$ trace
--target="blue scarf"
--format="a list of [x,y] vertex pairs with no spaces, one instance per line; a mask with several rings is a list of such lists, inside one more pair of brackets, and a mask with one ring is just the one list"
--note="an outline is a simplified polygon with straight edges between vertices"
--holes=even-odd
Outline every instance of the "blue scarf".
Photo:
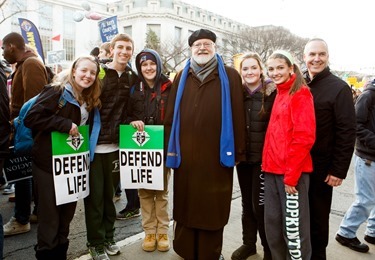
[[[222,59],[217,53],[216,56],[218,63],[218,69],[221,86],[221,95],[222,113],[221,118],[222,118],[220,142],[220,162],[222,166],[229,167],[233,167],[235,164],[234,149],[234,141],[233,130],[232,115],[229,82]],[[173,121],[169,140],[167,157],[166,162],[166,166],[170,168],[178,168],[181,162],[180,145],[179,139],[180,133],[180,105],[190,66],[190,60],[189,58],[183,70],[178,87],[174,109]]]

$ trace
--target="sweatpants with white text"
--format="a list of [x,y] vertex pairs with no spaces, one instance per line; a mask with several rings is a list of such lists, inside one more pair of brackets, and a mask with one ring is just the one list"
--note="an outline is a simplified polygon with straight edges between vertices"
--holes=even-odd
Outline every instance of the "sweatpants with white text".
[[309,183],[309,174],[302,174],[296,187],[298,194],[290,195],[285,192],[284,175],[278,175],[270,173],[265,173],[265,228],[267,240],[271,251],[273,260],[282,260],[289,259],[294,260],[311,259],[311,253],[310,228],[309,205],[308,193]]

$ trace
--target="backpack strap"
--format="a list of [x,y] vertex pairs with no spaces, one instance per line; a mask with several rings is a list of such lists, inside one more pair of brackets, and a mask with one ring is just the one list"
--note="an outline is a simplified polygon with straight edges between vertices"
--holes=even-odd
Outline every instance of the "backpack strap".
[[[55,113],[56,116],[60,111],[66,104],[67,101],[66,100],[63,96],[63,94],[61,94],[58,102],[58,108]],[[39,131],[34,137],[33,139],[36,140],[38,137],[39,139],[39,137],[41,133],[41,131]]]
[[63,92],[60,96],[58,103],[58,108],[55,113],[56,114],[58,114],[61,109],[66,105],[67,100],[63,97]]

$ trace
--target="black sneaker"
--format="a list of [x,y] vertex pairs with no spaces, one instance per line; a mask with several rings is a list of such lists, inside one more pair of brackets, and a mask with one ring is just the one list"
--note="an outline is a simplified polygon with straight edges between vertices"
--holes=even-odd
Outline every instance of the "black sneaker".
[[352,238],[347,238],[342,236],[338,234],[336,234],[336,241],[337,241],[342,245],[347,247],[355,251],[365,253],[369,251],[369,247],[365,244],[360,242],[357,238],[358,237]]
[[369,236],[370,235],[365,235],[364,240],[365,238],[365,241],[369,242],[367,243],[375,244],[375,237]]
[[121,211],[116,215],[116,219],[123,220],[124,220],[139,216],[140,215],[140,211],[139,209],[129,210],[128,211],[125,207],[125,209]]
[[255,246],[251,246],[243,244],[238,249],[234,251],[231,257],[232,260],[246,260],[248,257],[257,253],[256,248]]
[[103,245],[100,245],[96,246],[90,246],[89,249],[89,253],[93,260],[110,260],[110,259],[105,251],[104,247]]

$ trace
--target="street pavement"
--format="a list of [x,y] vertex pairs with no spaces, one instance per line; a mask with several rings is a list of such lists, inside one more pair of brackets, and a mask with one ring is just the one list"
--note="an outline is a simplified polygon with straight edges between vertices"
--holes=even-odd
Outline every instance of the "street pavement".
[[[327,251],[327,258],[334,260],[349,260],[353,259],[370,260],[375,260],[375,245],[369,244],[370,250],[368,253],[359,253],[342,246],[334,239],[337,230],[344,214],[354,200],[353,189],[354,191],[353,165],[351,165],[347,178],[340,187],[334,189],[332,208],[330,218],[330,241]],[[115,224],[116,228],[115,239],[121,247],[121,254],[109,257],[114,260],[149,260],[153,259],[168,260],[182,260],[172,249],[167,252],[146,252],[142,250],[141,246],[144,235],[142,231],[140,216],[129,220],[117,220]],[[240,193],[237,178],[234,178],[233,195],[230,218],[228,224],[224,230],[223,255],[225,259],[229,260],[233,251],[241,245],[242,241],[241,214],[242,209]],[[36,242],[36,224],[32,224],[32,229],[29,233],[4,238],[4,260],[13,260],[34,259],[34,252],[33,247]],[[70,243],[68,255],[68,260],[85,260],[90,259],[86,246],[86,236],[83,203],[79,200],[74,220],[71,224]],[[7,195],[1,195],[1,202],[0,209],[6,224],[12,214],[13,203],[7,201]],[[263,251],[258,238],[257,247],[257,254],[248,258],[248,260],[258,260],[263,259]],[[126,204],[126,199],[123,191],[122,199],[116,203],[116,209],[121,210]],[[360,228],[357,234],[358,238],[363,242],[365,223]],[[169,233],[171,238],[173,238],[172,220]],[[170,205],[173,204],[171,191],[170,196]],[[172,192],[172,180],[171,178],[170,187]]]

